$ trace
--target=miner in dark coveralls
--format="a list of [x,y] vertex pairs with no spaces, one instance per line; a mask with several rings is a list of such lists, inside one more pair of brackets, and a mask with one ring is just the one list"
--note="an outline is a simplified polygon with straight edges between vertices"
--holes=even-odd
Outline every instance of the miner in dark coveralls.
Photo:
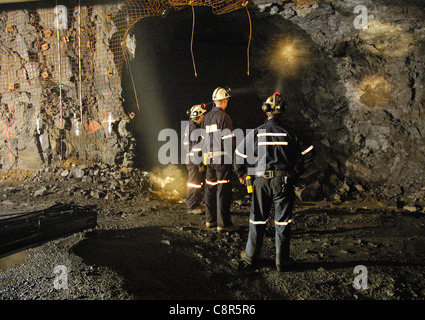
[[214,90],[212,97],[215,105],[204,117],[202,123],[202,127],[205,131],[205,140],[204,149],[205,163],[207,166],[205,185],[205,204],[206,226],[210,228],[216,227],[218,232],[228,232],[237,231],[240,227],[232,223],[230,210],[232,194],[232,186],[231,182],[233,157],[235,148],[235,138],[233,132],[233,126],[231,118],[225,111],[227,107],[230,96],[230,89],[219,87]]
[[244,139],[237,147],[235,151],[235,170],[241,183],[245,184],[248,175],[255,177],[253,184],[252,203],[250,213],[248,238],[246,248],[241,254],[244,261],[250,265],[254,263],[259,256],[262,247],[264,234],[272,206],[274,206],[274,217],[276,252],[276,265],[278,272],[283,270],[293,261],[290,257],[290,228],[292,220],[292,210],[295,197],[294,190],[294,178],[311,165],[315,155],[315,150],[313,146],[300,138],[295,132],[281,124],[281,117],[286,105],[279,93],[275,93],[266,100],[262,107],[268,118],[264,124],[249,132]]
[[193,214],[201,214],[205,211],[201,207],[202,195],[204,176],[204,165],[202,161],[202,144],[203,136],[201,132],[201,122],[206,111],[202,105],[195,105],[188,111],[190,119],[189,123],[185,130],[183,143],[186,151],[186,165],[188,173],[188,176],[186,192],[186,198],[187,212]]

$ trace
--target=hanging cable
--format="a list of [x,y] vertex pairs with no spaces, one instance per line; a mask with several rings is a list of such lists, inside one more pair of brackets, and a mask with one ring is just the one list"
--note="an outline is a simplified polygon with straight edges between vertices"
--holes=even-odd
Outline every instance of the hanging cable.
[[246,9],[249,20],[250,28],[250,32],[248,44],[247,49],[247,74],[249,77],[250,73],[250,64],[249,60],[250,52],[249,54],[250,49],[250,45],[252,36],[252,24],[250,14],[248,8],[248,6],[246,6]]
[[127,51],[125,51],[125,59],[127,66],[129,70],[130,77],[132,82],[133,89],[135,97],[138,110],[140,110],[137,94],[132,73],[128,56]]
[[193,48],[194,29],[195,25],[195,13],[193,5],[192,7],[192,13],[193,17],[192,26],[191,45],[190,47],[191,51],[193,67],[194,69],[195,77],[197,77],[197,73],[194,59]]

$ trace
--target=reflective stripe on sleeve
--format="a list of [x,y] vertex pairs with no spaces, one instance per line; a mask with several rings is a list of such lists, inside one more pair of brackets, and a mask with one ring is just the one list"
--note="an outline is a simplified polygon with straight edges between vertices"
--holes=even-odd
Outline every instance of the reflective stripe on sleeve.
[[248,159],[248,156],[244,154],[243,154],[237,150],[235,150],[235,154],[241,157],[246,159],[247,157]]
[[258,132],[257,137],[264,136],[287,136],[287,133],[259,133]]
[[209,133],[215,132],[218,131],[217,124],[213,124],[211,125],[207,125],[206,128],[206,132]]
[[258,145],[288,145],[288,142],[277,141],[273,142],[273,141],[271,142],[259,142]]
[[231,134],[223,136],[220,138],[223,140],[234,137],[234,134]]
[[306,149],[302,152],[300,153],[303,155],[304,155],[311,151],[312,149],[313,151],[314,146],[312,145]]

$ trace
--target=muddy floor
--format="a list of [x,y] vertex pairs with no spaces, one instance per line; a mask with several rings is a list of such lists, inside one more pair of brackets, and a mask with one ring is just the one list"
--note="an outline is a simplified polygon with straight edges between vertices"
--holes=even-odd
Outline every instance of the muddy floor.
[[220,233],[205,227],[204,216],[187,214],[183,200],[162,198],[148,190],[136,190],[122,198],[90,196],[81,185],[81,181],[56,179],[54,183],[50,182],[46,192],[34,194],[45,181],[34,185],[34,179],[27,181],[1,181],[0,206],[1,213],[27,212],[48,207],[56,203],[72,202],[82,205],[95,205],[98,213],[96,228],[51,241],[0,259],[0,300],[42,300],[78,299],[85,300],[264,300],[425,300],[425,215],[422,211],[412,212],[384,207],[376,203],[296,203],[292,230],[291,253],[296,262],[292,269],[284,272],[276,272],[274,264],[274,228],[269,224],[260,263],[252,269],[243,269],[238,256],[244,248],[248,233],[248,215],[250,202],[243,187],[235,185],[232,212],[233,221],[242,227],[238,233]]

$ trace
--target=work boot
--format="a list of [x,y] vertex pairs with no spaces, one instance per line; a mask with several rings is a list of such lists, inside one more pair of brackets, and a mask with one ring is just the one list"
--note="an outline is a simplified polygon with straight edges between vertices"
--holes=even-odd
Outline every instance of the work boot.
[[240,258],[248,264],[251,265],[253,264],[253,260],[252,258],[248,258],[246,255],[246,251],[244,250],[242,250],[240,254]]
[[232,232],[237,231],[241,228],[237,225],[233,224],[229,226],[224,226],[222,227],[218,226],[217,229],[218,232]]
[[206,227],[209,228],[213,228],[217,226],[217,222],[215,221],[211,221],[213,222],[206,222]]
[[190,214],[192,214],[199,215],[204,213],[204,211],[200,208],[194,208],[196,209],[188,210],[189,215]]
[[276,259],[276,268],[278,272],[286,271],[287,270],[291,269],[291,267],[293,267],[295,263],[295,260],[291,258],[286,259],[288,260],[282,261],[277,261]]
[[239,262],[238,269],[240,271],[251,271],[255,270],[255,267],[253,259],[246,256],[246,254],[245,250],[242,250],[240,254],[241,261]]

